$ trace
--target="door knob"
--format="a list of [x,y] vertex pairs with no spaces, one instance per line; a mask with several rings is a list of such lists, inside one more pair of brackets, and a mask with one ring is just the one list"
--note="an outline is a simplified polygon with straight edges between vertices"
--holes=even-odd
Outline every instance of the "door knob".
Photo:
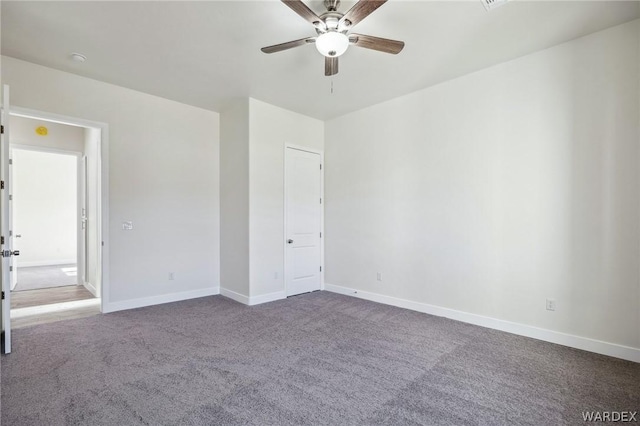
[[292,239],[288,239],[287,243],[290,244],[294,243],[293,242],[293,240]]

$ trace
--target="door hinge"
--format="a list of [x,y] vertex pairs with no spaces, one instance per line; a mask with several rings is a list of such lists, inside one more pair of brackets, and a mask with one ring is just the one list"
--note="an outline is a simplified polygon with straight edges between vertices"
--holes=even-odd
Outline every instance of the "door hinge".
[[322,272],[322,266],[320,266],[320,272]]
[[3,291],[2,290],[1,295],[2,300],[6,299],[5,298],[5,292]]
[[11,193],[9,196],[9,201],[12,201],[13,200],[12,195]]
[[4,125],[1,125],[0,128],[0,133],[3,134],[4,134]]
[[13,266],[10,266],[9,269],[11,273],[13,270]]
[[9,159],[9,165],[13,165],[13,160],[11,159]]
[[320,198],[320,204],[322,204],[322,198]]
[[4,189],[5,188],[5,184],[3,180],[1,181],[0,182],[0,189]]
[[322,232],[320,232],[320,238],[322,238]]
[[322,164],[320,164],[320,170],[322,170]]
[[0,244],[4,245],[5,243],[5,238],[6,237],[2,236],[0,238]]

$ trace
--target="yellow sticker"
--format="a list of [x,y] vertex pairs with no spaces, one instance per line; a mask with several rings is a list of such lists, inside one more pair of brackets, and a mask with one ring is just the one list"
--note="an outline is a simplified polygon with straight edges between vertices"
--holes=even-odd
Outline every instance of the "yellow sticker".
[[35,130],[38,135],[44,136],[48,135],[48,129],[44,126],[39,126],[41,127],[37,127]]

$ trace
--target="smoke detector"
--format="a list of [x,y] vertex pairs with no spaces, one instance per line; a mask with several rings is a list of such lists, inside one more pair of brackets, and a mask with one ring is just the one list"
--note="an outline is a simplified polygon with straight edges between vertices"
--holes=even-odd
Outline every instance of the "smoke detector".
[[86,56],[82,54],[74,52],[70,54],[70,59],[78,63],[82,63],[86,61]]

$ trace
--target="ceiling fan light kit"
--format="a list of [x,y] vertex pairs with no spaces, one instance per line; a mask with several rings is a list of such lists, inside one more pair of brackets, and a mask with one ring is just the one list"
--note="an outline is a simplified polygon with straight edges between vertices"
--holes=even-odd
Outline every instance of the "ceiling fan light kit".
[[400,53],[404,46],[404,42],[371,36],[349,33],[353,27],[386,2],[388,0],[359,0],[350,10],[343,14],[337,11],[340,4],[340,0],[324,0],[327,11],[319,16],[310,9],[300,0],[281,0],[291,9],[314,26],[318,37],[310,37],[267,47],[260,49],[265,53],[273,53],[308,44],[314,43],[317,49],[325,58],[325,75],[330,76],[338,73],[338,57],[345,53],[351,44],[358,47],[394,54]]
[[335,31],[329,31],[318,36],[315,43],[317,49],[324,57],[338,57],[345,53],[349,45],[349,38],[345,34]]

